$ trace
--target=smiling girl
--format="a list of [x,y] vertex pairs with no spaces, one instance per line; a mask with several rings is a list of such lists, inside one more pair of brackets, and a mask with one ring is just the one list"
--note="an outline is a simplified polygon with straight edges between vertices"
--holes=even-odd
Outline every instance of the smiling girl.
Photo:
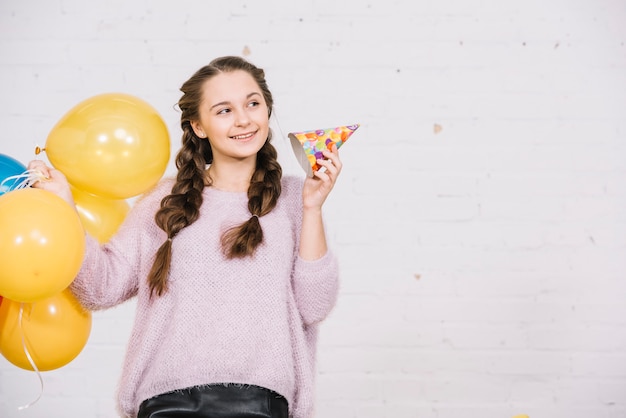
[[[105,309],[137,297],[136,316],[123,367],[118,396],[119,410],[124,417],[210,417],[214,418],[277,417],[309,418],[313,413],[315,351],[318,326],[334,306],[338,291],[338,264],[327,246],[321,208],[334,186],[342,166],[335,146],[319,163],[325,168],[304,179],[282,175],[268,125],[274,102],[261,69],[239,57],[221,57],[196,72],[181,88],[183,94],[178,103],[181,110],[182,146],[176,157],[177,179],[165,179],[139,199],[114,237],[103,245],[87,236],[87,251],[81,270],[70,288],[85,307],[92,310]],[[39,170],[50,180],[37,182],[34,186],[54,191],[73,205],[69,185],[63,174],[39,161],[32,161],[28,168]]]

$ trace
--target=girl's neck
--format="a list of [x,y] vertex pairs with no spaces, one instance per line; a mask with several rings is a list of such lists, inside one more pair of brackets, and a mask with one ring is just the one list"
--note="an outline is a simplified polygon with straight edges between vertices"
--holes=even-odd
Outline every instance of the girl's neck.
[[247,192],[250,184],[251,179],[255,169],[255,166],[250,166],[250,164],[221,164],[214,161],[207,170],[207,175],[210,186],[223,191],[234,192]]

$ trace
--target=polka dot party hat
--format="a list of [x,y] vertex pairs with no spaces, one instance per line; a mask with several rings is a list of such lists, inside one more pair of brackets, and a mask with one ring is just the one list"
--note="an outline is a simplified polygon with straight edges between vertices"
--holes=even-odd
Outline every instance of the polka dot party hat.
[[298,161],[308,175],[312,176],[314,171],[318,171],[321,167],[317,162],[318,159],[324,159],[322,151],[326,149],[330,149],[333,143],[337,146],[337,150],[341,147],[360,125],[356,124],[331,128],[289,133],[288,136],[290,138],[292,147]]

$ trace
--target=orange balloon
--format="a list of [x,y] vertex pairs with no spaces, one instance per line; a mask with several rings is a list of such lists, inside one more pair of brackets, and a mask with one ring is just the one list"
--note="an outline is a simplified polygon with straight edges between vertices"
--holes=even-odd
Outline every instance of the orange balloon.
[[[27,350],[37,369],[41,371],[47,371],[59,368],[71,362],[83,349],[90,335],[92,323],[92,313],[83,308],[70,291],[66,289],[58,294],[48,298],[32,303],[22,303],[5,299],[0,307],[0,353],[11,363],[23,369],[34,370],[26,354]],[[22,307],[21,325],[19,317],[20,307]]]
[[146,102],[134,96],[118,93],[109,93],[92,97],[80,103],[70,110],[54,127],[47,138],[45,151],[52,165],[64,173],[70,183],[79,189],[95,195],[111,199],[124,199],[141,194],[157,183],[164,173],[170,156],[170,143],[168,130],[164,122],[155,109]]
[[66,288],[72,281],[80,269],[85,251],[85,234],[79,218],[75,210],[64,200],[51,192],[41,189],[27,188],[9,192],[0,196],[0,292],[5,298],[21,302],[31,302],[52,296]]
[[93,195],[72,187],[72,194],[74,198],[79,217],[86,231],[101,243],[108,241],[112,235],[116,232],[130,210],[130,206],[126,200],[116,200],[108,199]]

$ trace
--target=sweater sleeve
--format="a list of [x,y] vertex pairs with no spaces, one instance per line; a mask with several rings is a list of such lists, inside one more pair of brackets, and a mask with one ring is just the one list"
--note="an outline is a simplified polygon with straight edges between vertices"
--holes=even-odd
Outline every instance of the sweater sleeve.
[[333,253],[329,250],[321,259],[310,261],[297,257],[295,263],[293,279],[293,285],[296,303],[304,324],[309,325],[320,322],[328,316],[336,302],[338,294],[338,263]]
[[304,324],[308,326],[324,320],[332,310],[336,302],[339,288],[339,273],[338,262],[334,254],[330,249],[320,258],[316,260],[303,260],[299,255],[300,235],[302,223],[302,192],[303,180],[295,178],[289,178],[286,184],[286,193],[290,203],[296,226],[296,244],[294,250],[294,266],[292,276],[292,283],[296,304]]
[[150,263],[158,246],[165,239],[165,235],[154,222],[154,214],[159,204],[161,195],[166,188],[161,184],[137,201],[116,233],[108,242],[101,244],[94,238],[90,236],[86,236],[86,251],[80,271],[70,286],[72,292],[86,309],[95,310],[108,308],[119,304],[136,295],[139,287],[139,281],[144,279],[146,268],[150,269]]
[[86,309],[95,310],[104,309],[121,303],[135,295],[137,290],[136,281],[136,275],[129,260],[108,243],[101,246],[93,237],[87,236],[86,254],[79,273],[70,286],[72,292]]

